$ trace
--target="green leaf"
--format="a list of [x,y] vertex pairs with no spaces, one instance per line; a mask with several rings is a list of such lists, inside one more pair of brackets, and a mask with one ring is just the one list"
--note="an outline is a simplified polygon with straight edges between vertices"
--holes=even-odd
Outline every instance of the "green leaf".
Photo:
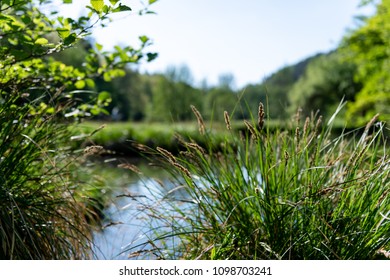
[[98,12],[101,12],[104,6],[104,0],[90,0],[90,3],[94,9]]
[[117,4],[118,1],[119,3],[119,0],[109,0],[110,2],[113,6]]
[[74,84],[77,89],[82,89],[86,86],[86,82],[83,80],[79,80]]
[[159,0],[149,0],[149,5],[150,5],[158,1]]
[[98,43],[95,43],[95,46],[98,51],[102,51],[103,47],[104,46]]
[[56,30],[58,33],[61,39],[64,39],[70,35],[70,30],[67,28],[57,28]]
[[32,20],[30,19],[32,18],[27,15],[23,15],[21,18],[21,20],[22,20],[24,24],[28,24],[31,23]]
[[147,53],[147,61],[149,62],[157,58],[158,56],[158,54],[156,53]]
[[98,97],[98,101],[99,103],[103,103],[103,102],[111,99],[111,97],[110,93],[106,91],[103,91],[99,93]]
[[108,14],[110,10],[110,7],[106,5],[104,5],[102,11],[104,12],[102,13]]
[[85,80],[87,86],[89,87],[87,88],[95,88],[95,83],[93,79],[88,78]]
[[34,43],[38,45],[44,45],[48,44],[48,40],[45,38],[38,38]]
[[73,33],[71,34],[64,39],[64,43],[65,45],[69,45],[75,42],[77,37],[76,34]]
[[141,42],[145,44],[145,43],[149,41],[149,38],[146,36],[141,36],[138,38],[142,41]]
[[103,78],[105,82],[109,82],[113,80],[112,79],[110,73],[106,72],[103,74]]
[[125,5],[120,4],[117,8],[113,9],[113,13],[126,11],[130,11],[133,10],[129,7]]
[[63,0],[63,3],[66,4],[71,4],[72,2],[72,0]]

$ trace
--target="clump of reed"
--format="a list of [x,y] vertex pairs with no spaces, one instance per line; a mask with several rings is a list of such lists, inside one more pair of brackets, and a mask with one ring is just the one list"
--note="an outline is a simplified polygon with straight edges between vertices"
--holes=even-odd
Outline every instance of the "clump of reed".
[[[199,147],[191,141],[179,155],[172,155],[161,149],[155,151],[166,168],[172,175],[172,181],[181,192],[185,191],[185,198],[174,195],[175,188],[167,195],[159,196],[148,209],[151,220],[157,220],[155,231],[147,244],[156,244],[154,250],[159,258],[212,259],[366,259],[386,258],[390,249],[390,160],[387,150],[388,146],[383,132],[385,125],[374,118],[362,129],[336,136],[332,135],[333,117],[325,124],[321,116],[313,113],[302,121],[301,111],[297,113],[289,128],[269,131],[265,117],[264,105],[260,103],[257,119],[246,120],[244,136],[240,137],[232,130],[228,112],[223,113],[230,135],[217,151],[209,147]],[[212,140],[212,134],[206,131],[196,108],[192,108],[198,120],[202,134]]]
[[85,219],[91,213],[86,207],[84,196],[80,191],[81,183],[75,175],[79,168],[76,155],[69,149],[69,140],[71,136],[68,127],[68,122],[60,116],[64,105],[60,102],[53,102],[54,110],[49,113],[44,108],[38,112],[39,100],[29,100],[25,103],[15,92],[15,96],[2,96],[0,102],[0,211],[0,259],[78,259],[89,258],[90,252],[90,235],[91,229]]

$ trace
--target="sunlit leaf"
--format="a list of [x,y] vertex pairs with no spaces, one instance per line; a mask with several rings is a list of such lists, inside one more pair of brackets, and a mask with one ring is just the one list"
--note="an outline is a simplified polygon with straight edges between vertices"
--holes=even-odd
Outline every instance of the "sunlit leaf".
[[86,84],[89,88],[94,88],[95,87],[95,83],[93,79],[89,78],[85,80]]
[[111,75],[107,72],[106,71],[103,75],[103,78],[105,82],[110,82],[112,80]]
[[64,39],[70,35],[70,30],[66,28],[57,28],[57,31],[61,39]]
[[77,89],[83,89],[85,87],[86,83],[84,80],[79,80],[74,84]]
[[112,5],[118,4],[116,3],[119,2],[119,0],[109,0]]
[[48,44],[48,40],[45,38],[38,38],[34,43],[38,45],[44,45]]
[[150,5],[158,1],[159,0],[149,0],[149,5]]
[[149,41],[149,38],[146,36],[140,36],[139,38],[143,44],[144,43],[145,43]]
[[63,3],[66,4],[71,4],[72,2],[72,0],[63,0]]
[[90,3],[94,9],[98,12],[101,12],[104,6],[104,1],[102,0],[90,0]]
[[108,100],[112,98],[111,97],[110,93],[106,91],[103,91],[99,93],[98,97],[98,101],[102,103],[103,102]]
[[98,43],[95,43],[95,46],[98,51],[102,51],[103,47],[104,46]]

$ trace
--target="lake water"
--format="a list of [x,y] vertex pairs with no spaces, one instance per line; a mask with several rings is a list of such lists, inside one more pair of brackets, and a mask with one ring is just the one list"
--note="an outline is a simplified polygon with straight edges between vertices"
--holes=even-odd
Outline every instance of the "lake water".
[[[140,250],[147,250],[153,248],[147,242],[153,234],[152,228],[160,226],[158,221],[150,219],[150,208],[156,206],[156,202],[162,203],[160,198],[169,193],[173,185],[167,180],[167,174],[158,171],[153,174],[157,179],[152,179],[150,175],[142,178],[133,176],[128,177],[130,170],[123,170],[124,180],[130,180],[124,187],[120,187],[114,192],[112,201],[110,205],[104,212],[106,218],[103,222],[103,229],[94,233],[93,239],[94,243],[93,251],[95,255],[94,259],[102,259],[117,260],[121,259],[138,258],[133,254]],[[156,257],[152,254],[143,253],[142,258],[152,259]],[[160,204],[158,207],[169,207]]]
[[93,238],[94,242],[95,259],[128,259],[129,252],[123,252],[128,248],[147,241],[145,234],[148,229],[145,229],[145,218],[139,210],[140,203],[149,193],[145,184],[152,187],[158,183],[152,180],[148,181],[136,180],[129,183],[125,189],[119,189],[115,192],[110,206],[104,211],[105,219],[103,222],[103,229],[95,233]]
[[[178,225],[185,225],[179,216],[185,212],[191,216],[198,202],[192,199],[185,193],[186,188],[178,182],[174,184],[169,181],[169,176],[161,170],[143,166],[143,172],[146,168],[148,175],[140,177],[129,177],[132,171],[127,170],[123,170],[118,174],[121,169],[116,169],[116,177],[124,175],[124,180],[119,180],[121,187],[116,187],[111,204],[105,211],[105,215],[107,218],[103,223],[103,230],[94,233],[94,247],[95,259],[108,259],[113,260],[120,259],[139,258],[156,259],[155,255],[144,252],[154,248],[147,242],[155,237],[153,228],[159,228],[160,232],[166,230],[170,231],[173,224]],[[249,176],[248,172],[245,168],[242,173],[248,185],[254,185],[259,186],[263,184],[260,174]],[[193,179],[197,186],[202,188],[206,188],[210,185],[206,181],[194,176]],[[164,239],[169,248],[174,249],[179,240],[173,238],[168,240]],[[176,216],[173,207],[180,208],[181,213],[176,220],[169,218]],[[165,219],[154,218],[159,217],[162,212]],[[163,197],[168,197],[174,199],[160,199]],[[134,253],[141,251],[139,256]],[[164,254],[164,252],[159,252],[159,255]],[[117,181],[113,177],[111,181]]]

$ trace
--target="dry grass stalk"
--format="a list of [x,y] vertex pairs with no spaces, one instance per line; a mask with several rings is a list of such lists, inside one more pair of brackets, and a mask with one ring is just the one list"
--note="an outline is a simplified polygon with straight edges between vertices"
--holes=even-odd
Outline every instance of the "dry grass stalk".
[[295,132],[295,139],[297,143],[298,146],[300,139],[300,130],[299,126],[297,126]]
[[319,128],[322,123],[322,116],[320,115],[317,120],[315,127],[313,131],[313,136],[314,138],[317,134]]
[[205,124],[202,117],[200,113],[196,108],[196,107],[192,105],[190,106],[196,117],[198,122],[199,130],[200,134],[204,135],[205,133]]
[[310,123],[310,119],[308,116],[305,121],[304,127],[303,130],[303,135],[305,136],[308,130]]
[[256,129],[253,126],[249,121],[245,120],[244,119],[244,123],[250,132],[253,138],[256,139],[258,138],[257,135]]
[[151,150],[152,149],[147,146],[143,144],[137,143],[132,143],[133,148],[134,147],[141,152],[150,152]]
[[93,131],[89,134],[89,137],[93,136],[95,134],[106,127],[106,124],[104,124],[102,125]]
[[186,175],[189,177],[191,177],[191,174],[189,170],[183,166],[176,162],[172,162],[173,165],[179,169]]
[[102,151],[103,153],[104,148],[102,146],[94,145],[95,146],[90,146],[85,148],[84,151],[84,155],[88,156],[89,155],[96,155],[101,153]]
[[260,102],[259,104],[258,113],[258,125],[260,130],[262,130],[263,126],[264,126],[264,120],[265,114],[264,107],[263,103]]
[[230,130],[231,130],[231,124],[229,115],[227,111],[224,111],[224,118],[226,125],[227,129]]
[[368,132],[371,126],[376,122],[379,117],[380,114],[378,112],[367,124],[364,131],[365,133],[369,133]]
[[119,163],[118,167],[121,168],[130,170],[136,173],[141,175],[142,173],[138,167],[132,164],[124,163],[120,164]]
[[287,151],[284,152],[285,164],[287,165],[289,159],[289,155]]
[[196,143],[187,143],[186,145],[189,147],[198,151],[203,155],[206,155],[206,153],[204,149],[199,145]]
[[296,113],[295,116],[296,125],[299,126],[301,115],[302,109],[300,108],[298,108]]
[[173,155],[173,154],[163,148],[159,147],[157,147],[157,151],[159,152],[172,163],[176,163],[176,159]]

